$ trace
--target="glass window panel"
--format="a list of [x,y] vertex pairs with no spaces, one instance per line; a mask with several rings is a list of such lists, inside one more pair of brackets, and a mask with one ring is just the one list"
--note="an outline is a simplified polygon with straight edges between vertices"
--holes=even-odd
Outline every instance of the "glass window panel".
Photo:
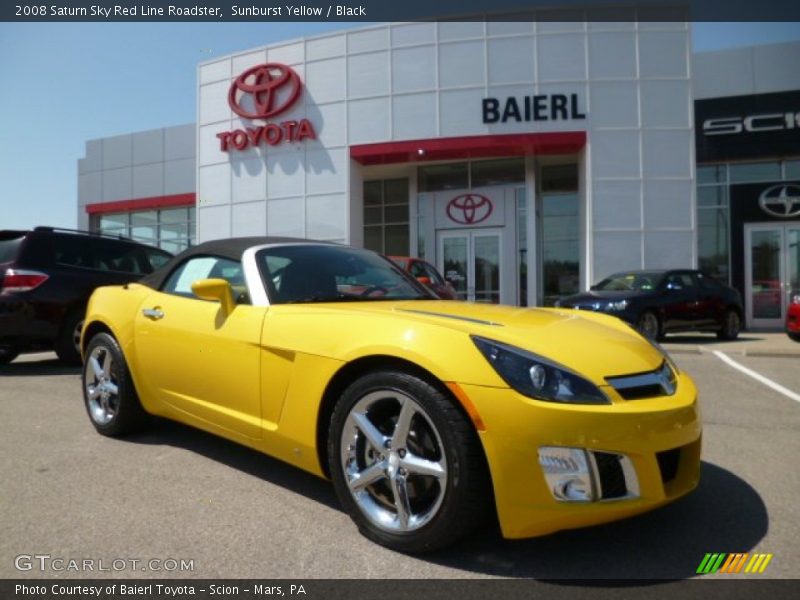
[[382,181],[372,181],[364,182],[364,202],[365,206],[371,206],[380,205],[382,202]]
[[157,240],[157,211],[145,211],[139,212],[131,213],[131,234],[134,239],[148,243],[151,243]]
[[520,158],[507,159],[484,161],[479,161],[471,163],[471,184],[472,188],[479,187],[519,183],[523,183],[525,179],[524,159]]
[[790,180],[800,180],[800,160],[794,160],[790,161],[785,161],[785,179]]
[[183,223],[189,220],[188,212],[186,208],[177,208],[175,209],[171,209],[161,210],[159,214],[161,224],[178,223]]
[[570,164],[568,165],[563,165],[545,166],[541,168],[541,178],[540,187],[543,192],[547,192],[560,191],[569,192],[578,190],[578,168],[577,164]]
[[468,186],[468,166],[465,161],[464,163],[455,163],[440,165],[433,165],[420,168],[418,174],[418,181],[419,191],[435,191],[455,189],[466,189]]
[[542,212],[541,227],[543,295],[542,301],[545,306],[551,306],[561,296],[577,293],[579,288],[579,238],[578,215],[578,194],[555,194],[553,195],[543,195],[541,201]]
[[409,218],[409,210],[408,205],[400,205],[396,206],[388,206],[384,207],[384,217],[386,223],[401,223],[408,222]]
[[566,216],[577,216],[578,212],[578,199],[577,195],[569,194],[559,194],[555,195],[543,196],[542,203],[542,211],[543,217]]
[[364,209],[364,221],[365,225],[381,224],[383,221],[382,213],[383,211],[382,207],[378,206],[379,207],[368,207]]
[[456,237],[448,237],[443,240],[443,255],[442,260],[444,275],[445,279],[451,283],[456,291],[459,300],[467,300],[467,272],[468,250],[468,239],[465,235]]
[[383,232],[381,226],[364,227],[364,248],[381,253],[383,252]]
[[724,208],[717,209],[704,209],[698,210],[698,258],[700,270],[705,272],[723,281],[729,281],[729,248],[728,211]]
[[519,262],[518,268],[519,272],[519,306],[528,306],[527,295],[527,258],[526,197],[524,189],[518,189],[516,192],[518,215],[517,217]]
[[409,254],[409,228],[407,224],[402,225],[387,225],[385,228],[385,254],[390,255],[399,255],[404,256]]
[[725,174],[726,165],[706,165],[697,167],[697,181],[700,184],[715,183],[726,183],[726,172]]
[[112,230],[127,230],[128,224],[128,213],[120,213],[118,214],[106,214],[101,216],[99,220],[99,228],[101,231]]
[[403,178],[401,179],[390,179],[384,181],[384,204],[408,204],[409,189],[408,178]]
[[188,223],[168,223],[166,224],[162,222],[160,229],[160,239],[165,240],[179,238],[187,238],[189,234],[189,228]]
[[499,303],[500,295],[499,276],[500,272],[499,235],[474,235],[474,266],[475,280],[474,285],[476,302]]
[[731,183],[744,182],[753,182],[779,180],[781,178],[780,169],[780,164],[777,162],[762,162],[730,164],[730,177]]
[[751,235],[751,252],[752,259],[751,270],[752,292],[751,301],[753,318],[776,319],[781,318],[780,263],[780,255],[781,231],[777,229],[765,231],[753,231]]
[[724,207],[728,205],[728,186],[702,186],[697,188],[697,202],[699,207]]

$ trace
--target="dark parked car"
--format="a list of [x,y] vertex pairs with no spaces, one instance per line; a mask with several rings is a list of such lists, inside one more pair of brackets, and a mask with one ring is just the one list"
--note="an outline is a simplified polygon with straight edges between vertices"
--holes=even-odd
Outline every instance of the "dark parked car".
[[124,238],[45,227],[25,231],[7,230],[0,231],[0,364],[9,363],[20,353],[54,349],[62,361],[68,364],[80,364],[79,340],[87,301],[95,288],[105,285],[123,284],[137,280],[167,262],[172,255],[159,249]]
[[456,291],[450,283],[444,279],[440,273],[429,263],[421,259],[417,258],[401,256],[390,256],[389,258],[401,268],[409,273],[419,281],[430,288],[441,298],[447,300],[457,300],[457,295]]
[[565,308],[599,311],[617,316],[637,327],[648,338],[657,339],[670,332],[691,331],[713,331],[722,339],[731,340],[737,337],[741,328],[743,309],[741,296],[738,291],[698,271],[681,269],[677,270],[658,270],[632,271],[613,274],[592,287],[589,292],[574,295],[560,299],[555,305]]
[[787,311],[786,326],[787,335],[793,340],[800,343],[800,291],[794,291],[791,296],[789,306]]

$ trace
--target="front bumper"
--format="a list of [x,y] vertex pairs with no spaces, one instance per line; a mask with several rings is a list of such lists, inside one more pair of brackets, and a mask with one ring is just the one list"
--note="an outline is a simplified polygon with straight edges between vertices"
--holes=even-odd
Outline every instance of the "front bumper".
[[[701,426],[694,384],[688,376],[680,374],[676,393],[669,397],[624,401],[616,397],[613,404],[604,406],[566,405],[532,400],[512,390],[468,385],[460,386],[475,406],[486,428],[480,434],[491,472],[497,509],[503,535],[509,539],[538,536],[561,530],[603,523],[639,514],[661,506],[693,490],[698,485],[700,470]],[[538,461],[538,449],[544,446],[572,447],[627,456],[633,466],[638,484],[638,496],[583,503],[558,502],[553,496]],[[669,468],[665,468],[665,456],[678,461]]]

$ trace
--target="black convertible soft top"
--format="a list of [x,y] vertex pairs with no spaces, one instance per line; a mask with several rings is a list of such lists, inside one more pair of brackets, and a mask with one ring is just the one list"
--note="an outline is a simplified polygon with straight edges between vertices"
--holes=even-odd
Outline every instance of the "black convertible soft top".
[[316,244],[329,242],[322,242],[300,238],[282,237],[249,237],[231,238],[208,241],[189,248],[172,258],[165,265],[143,278],[137,282],[157,290],[161,288],[164,282],[175,266],[194,256],[218,256],[232,260],[240,261],[244,252],[250,247],[271,244],[312,243]]

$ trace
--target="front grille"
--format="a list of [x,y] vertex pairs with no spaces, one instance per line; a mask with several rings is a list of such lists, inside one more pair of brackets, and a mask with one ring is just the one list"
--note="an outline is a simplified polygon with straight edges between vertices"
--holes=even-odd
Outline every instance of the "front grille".
[[625,497],[628,493],[625,476],[620,462],[621,456],[617,454],[593,451],[594,458],[597,466],[597,470],[601,488],[600,493],[601,499],[605,500]]
[[662,481],[665,485],[672,481],[676,477],[680,458],[680,448],[673,449],[657,453],[656,456],[661,475]]
[[607,383],[615,389],[623,399],[632,400],[664,396],[669,396],[675,393],[676,387],[676,379],[674,371],[665,360],[659,368],[651,372],[606,378]]

